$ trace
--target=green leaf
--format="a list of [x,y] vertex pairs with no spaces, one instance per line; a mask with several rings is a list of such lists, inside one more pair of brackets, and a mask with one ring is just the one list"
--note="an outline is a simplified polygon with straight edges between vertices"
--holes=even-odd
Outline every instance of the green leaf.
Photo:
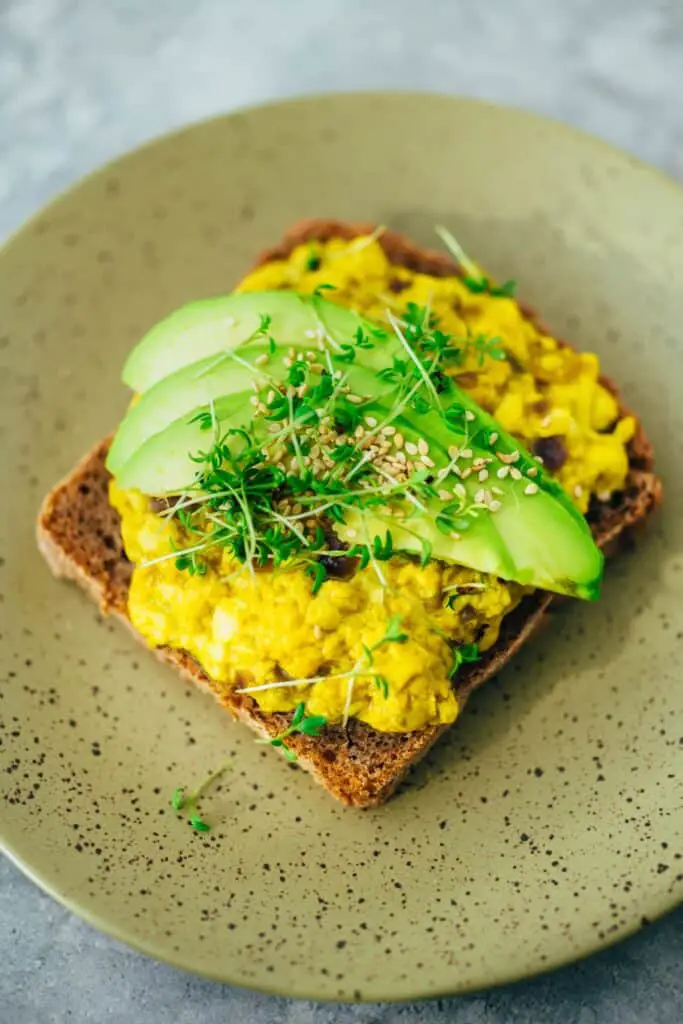
[[288,382],[291,386],[296,388],[303,384],[306,378],[307,372],[305,364],[300,361],[295,361],[288,370],[287,377]]
[[316,595],[327,578],[327,572],[325,566],[319,561],[317,561],[307,567],[305,572],[313,578],[313,584],[311,590],[311,595]]
[[432,544],[427,540],[423,538],[421,540],[421,546],[420,567],[425,568],[431,558],[432,550]]
[[344,462],[357,451],[356,447],[351,444],[343,444],[336,447],[330,451],[329,456],[335,463]]
[[480,654],[478,646],[475,642],[454,648],[453,653],[453,662],[449,674],[449,678],[453,678],[462,664],[477,662],[480,658]]
[[503,284],[496,286],[490,287],[490,294],[493,296],[508,297],[514,297],[517,284],[515,280],[506,280]]
[[419,414],[425,414],[430,411],[431,407],[430,402],[417,392],[411,399],[410,404],[413,410]]
[[477,643],[464,644],[458,648],[461,660],[464,663],[470,663],[478,661],[480,658],[479,648]]
[[341,351],[337,355],[338,360],[345,363],[350,363],[354,361],[356,357],[356,352],[354,347],[347,343],[342,343],[340,346]]
[[318,736],[327,723],[327,718],[323,716],[313,715],[305,718],[299,725],[297,731],[309,736]]
[[184,787],[177,787],[173,792],[171,799],[171,804],[174,810],[178,811],[182,810],[185,805]]
[[455,429],[462,429],[465,418],[466,409],[461,403],[454,403],[445,410],[444,416],[448,425]]
[[210,831],[210,826],[199,817],[197,816],[192,816],[189,820],[190,824],[195,831],[204,833]]
[[337,286],[330,283],[320,283],[314,290],[313,295],[320,297],[326,291],[333,290],[337,290]]
[[305,702],[301,702],[296,706],[292,720],[290,724],[290,728],[295,728],[302,720],[305,716],[306,707]]
[[286,744],[281,744],[283,753],[285,757],[290,763],[294,762],[298,760],[297,754],[290,748],[285,745]]
[[375,347],[374,344],[363,330],[361,326],[359,326],[354,335],[355,344],[358,348],[365,349],[371,349]]
[[310,245],[304,264],[306,270],[310,272],[314,272],[318,270],[322,261],[320,256],[314,247]]
[[381,690],[385,699],[387,699],[389,694],[389,685],[388,681],[385,676],[377,674],[379,675],[375,675],[375,684],[377,688]]
[[374,557],[379,560],[388,560],[393,555],[393,540],[391,532],[387,530],[383,541],[381,537],[376,535],[373,539],[372,545]]
[[380,643],[390,642],[405,643],[409,638],[408,633],[402,631],[402,617],[399,615],[394,615],[388,619],[384,635]]
[[489,290],[489,282],[485,277],[477,278],[466,276],[462,278],[463,282],[471,293],[476,294],[482,293]]
[[[213,425],[213,419],[210,412],[202,411],[193,416],[187,423],[191,424],[198,422],[202,431],[210,430]],[[204,459],[200,460],[204,462]]]
[[458,502],[454,502],[443,506],[435,518],[435,523],[439,531],[447,535],[453,532],[461,533],[466,531],[472,526],[472,519],[462,515],[462,505]]
[[365,569],[368,565],[370,561],[370,549],[365,545],[356,544],[348,552],[349,557],[359,557],[359,564],[358,569],[359,571]]

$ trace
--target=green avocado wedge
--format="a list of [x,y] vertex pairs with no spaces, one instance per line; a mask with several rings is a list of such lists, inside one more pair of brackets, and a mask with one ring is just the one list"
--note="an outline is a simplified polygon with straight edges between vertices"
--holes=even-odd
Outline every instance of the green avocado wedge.
[[319,336],[324,335],[333,349],[351,341],[357,329],[367,331],[370,327],[369,322],[352,310],[325,300],[317,295],[302,295],[289,291],[237,293],[222,297],[192,302],[180,308],[151,328],[135,347],[124,364],[122,379],[133,391],[141,393],[187,365],[224,352],[232,351],[256,338],[271,335],[284,345],[307,343],[313,349]]
[[[604,561],[585,520],[559,484],[499,424],[451,380],[439,395],[424,367],[433,368],[433,356],[408,352],[404,332],[379,328],[345,311],[316,295],[315,321],[335,325],[333,337],[326,326],[311,350],[311,301],[289,292],[249,294],[256,324],[268,323],[267,333],[259,328],[233,349],[217,349],[181,366],[181,344],[168,335],[176,369],[150,386],[129,409],[111,447],[107,464],[120,486],[155,496],[190,495],[194,504],[203,500],[202,455],[217,442],[238,448],[243,435],[265,463],[275,461],[275,450],[288,451],[283,479],[302,494],[296,480],[306,477],[304,456],[317,442],[321,421],[334,424],[338,434],[326,435],[330,461],[315,491],[321,506],[337,505],[334,530],[347,546],[371,548],[389,534],[393,551],[456,563],[523,584],[591,600],[598,597]],[[399,455],[410,471],[401,484],[390,469],[367,465],[372,446],[399,431],[404,446]],[[272,525],[272,505],[261,503],[249,512],[251,530],[261,520]],[[276,313],[288,324],[286,340],[275,333]],[[233,476],[227,490],[240,482]]]

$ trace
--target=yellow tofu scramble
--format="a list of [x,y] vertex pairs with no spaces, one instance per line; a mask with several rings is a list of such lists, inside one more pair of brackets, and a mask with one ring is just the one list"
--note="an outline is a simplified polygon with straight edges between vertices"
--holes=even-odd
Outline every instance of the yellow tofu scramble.
[[[386,586],[381,585],[371,566],[343,579],[328,579],[315,594],[303,569],[259,570],[253,576],[221,550],[209,554],[207,573],[193,576],[176,568],[173,559],[134,568],[129,600],[131,622],[152,646],[166,645],[187,650],[226,689],[282,681],[315,680],[304,685],[274,687],[252,694],[264,712],[292,710],[304,700],[308,714],[323,715],[329,723],[342,722],[346,712],[380,731],[403,732],[453,722],[459,711],[449,674],[453,663],[452,644],[476,644],[482,653],[497,641],[503,619],[526,594],[521,585],[434,560],[422,567],[413,559],[396,554],[386,565]],[[636,428],[632,417],[621,417],[614,397],[599,382],[598,358],[563,346],[527,321],[513,298],[472,292],[458,277],[437,278],[391,265],[377,240],[369,237],[300,245],[287,260],[270,261],[247,276],[237,291],[288,289],[309,293],[322,284],[335,285],[325,296],[377,320],[385,320],[387,308],[399,315],[409,302],[428,307],[439,319],[441,329],[458,338],[502,339],[507,359],[494,358],[484,345],[470,344],[464,362],[453,370],[459,385],[531,451],[539,455],[584,513],[593,495],[603,499],[623,487],[628,470],[627,446]],[[154,513],[148,498],[137,492],[123,491],[112,481],[111,501],[121,515],[124,546],[132,563],[147,563],[182,543],[181,526]],[[408,638],[404,644],[384,644],[376,650],[370,675],[362,652],[380,640],[390,616],[399,616]],[[349,674],[355,674],[351,707],[346,709]]]

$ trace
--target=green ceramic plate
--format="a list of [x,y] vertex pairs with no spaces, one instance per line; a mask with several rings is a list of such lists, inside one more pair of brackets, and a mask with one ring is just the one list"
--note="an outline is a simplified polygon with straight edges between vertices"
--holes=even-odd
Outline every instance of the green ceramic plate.
[[[10,856],[39,884],[98,927],[156,957],[218,979],[298,997],[393,1000],[473,990],[527,976],[598,950],[672,907],[683,893],[683,686],[683,563],[681,290],[683,277],[683,192],[670,181],[600,142],[534,116],[464,100],[422,95],[365,94],[317,98],[260,108],[189,128],[125,157],[86,180],[33,219],[0,253],[0,327],[3,514],[2,771],[2,840]],[[305,776],[253,743],[252,736],[146,654],[119,627],[104,620],[75,588],[53,581],[34,547],[33,521],[41,497],[120,416],[127,397],[118,381],[123,355],[149,325],[183,301],[228,290],[262,249],[299,216],[375,219],[434,243],[433,224],[445,222],[494,275],[517,278],[522,297],[540,307],[555,330],[599,353],[652,434],[666,488],[666,504],[637,550],[612,566],[600,604],[566,608],[498,680],[485,687],[404,792],[383,810],[344,810]],[[213,831],[199,837],[168,808],[173,787],[200,779],[234,750],[238,766],[227,784],[203,804]]]

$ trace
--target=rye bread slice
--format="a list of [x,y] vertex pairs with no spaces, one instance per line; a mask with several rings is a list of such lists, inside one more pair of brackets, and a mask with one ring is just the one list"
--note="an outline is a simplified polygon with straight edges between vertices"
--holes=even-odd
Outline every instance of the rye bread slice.
[[[123,550],[119,517],[108,501],[109,474],[104,465],[110,439],[100,442],[46,498],[39,514],[37,531],[39,547],[55,576],[76,581],[106,614],[117,616],[147,647],[145,640],[132,628],[126,607],[132,566]],[[362,807],[378,806],[390,796],[406,773],[427,751],[448,726],[432,727],[415,733],[381,733],[352,718],[347,727],[328,726],[318,738],[295,735],[287,742],[297,754],[299,763],[344,804]],[[640,425],[629,447],[630,472],[624,490],[606,503],[594,501],[588,515],[594,536],[609,557],[638,529],[661,499],[661,483],[654,474],[651,448]],[[520,646],[542,625],[550,605],[562,599],[540,591],[526,598],[504,621],[499,640],[479,663],[462,668],[454,684],[460,708],[473,691],[502,668]],[[236,694],[209,677],[186,651],[163,647],[154,651],[158,658],[174,666],[187,680],[211,692],[234,718],[239,718],[261,735],[272,737],[286,727],[292,716],[287,713],[263,714],[250,696]],[[258,264],[287,256],[300,242],[338,237],[350,238],[373,231],[374,225],[310,219],[293,226],[278,245],[262,254]],[[379,240],[392,264],[441,277],[461,272],[448,256],[419,248],[400,234],[386,231]],[[524,313],[537,324],[541,323],[534,311],[524,307]],[[605,378],[603,382],[616,394],[613,384]]]

